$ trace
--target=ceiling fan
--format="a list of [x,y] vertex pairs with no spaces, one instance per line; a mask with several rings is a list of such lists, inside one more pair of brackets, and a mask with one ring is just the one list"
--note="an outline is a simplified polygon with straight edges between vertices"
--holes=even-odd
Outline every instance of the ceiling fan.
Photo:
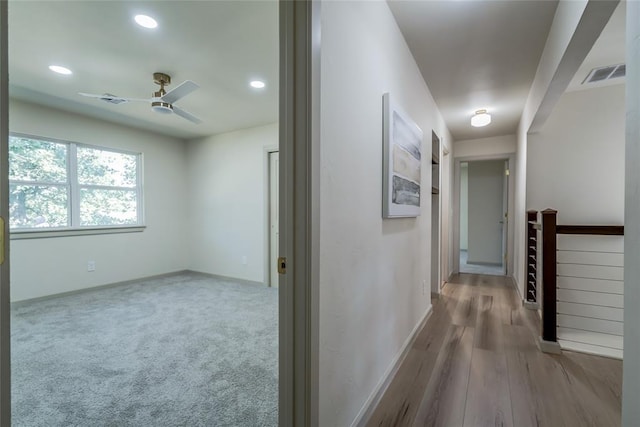
[[107,93],[101,95],[85,93],[81,92],[78,94],[86,97],[95,98],[114,104],[119,104],[129,102],[149,102],[152,110],[162,114],[169,114],[174,113],[179,116],[196,124],[202,123],[202,120],[194,115],[174,105],[174,103],[199,88],[199,85],[189,80],[187,80],[167,93],[164,86],[171,84],[171,77],[166,74],[157,72],[153,74],[153,79],[156,84],[160,85],[160,90],[153,93],[153,97],[148,99],[130,98],[126,98]]

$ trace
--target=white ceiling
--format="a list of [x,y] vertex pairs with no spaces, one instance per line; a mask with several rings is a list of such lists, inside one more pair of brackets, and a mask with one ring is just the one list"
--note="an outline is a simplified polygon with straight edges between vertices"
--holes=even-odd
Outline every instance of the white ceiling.
[[[412,1],[388,0],[389,5],[412,52],[427,84],[455,140],[474,139],[515,133],[557,6],[557,1],[523,0],[474,0]],[[470,118],[474,111],[485,107],[492,115],[492,124],[482,128],[475,128],[470,125]]]
[[[156,1],[136,2],[114,1],[44,1],[14,0],[9,3],[9,42],[10,88],[12,97],[186,139],[275,122],[278,115],[278,10],[276,1]],[[557,5],[557,1],[517,0],[472,0],[412,1],[389,0],[389,5],[455,140],[473,139],[514,133],[516,129]],[[163,116],[152,112],[145,103],[112,104],[78,96],[78,92],[109,93],[124,97],[147,98],[158,88],[152,81],[152,74],[158,71],[170,74],[173,80],[169,90],[188,78],[202,87],[175,104],[203,119],[203,124],[195,125],[177,116]],[[624,2],[622,2],[568,89],[583,89],[581,82],[592,68],[624,62]],[[487,106],[493,117],[493,124],[483,128],[472,128],[469,123],[473,111]],[[160,26],[154,30],[143,29],[134,23],[133,16],[138,13],[150,14],[158,20]],[[71,77],[51,73],[47,67],[53,63],[69,67],[75,72]],[[247,83],[254,78],[266,80],[267,86],[264,90],[252,90]],[[622,83],[623,79],[598,84],[598,86]]]
[[586,84],[581,84],[585,79],[592,69],[607,66],[621,64],[625,62],[625,38],[626,2],[622,1],[617,7],[604,29],[569,85],[566,91],[582,90],[625,83],[625,78],[619,78],[598,82]]
[[[278,9],[276,1],[47,1],[14,0],[9,2],[9,44],[10,96],[17,98],[186,139],[275,122],[278,115]],[[186,80],[192,80],[202,87],[175,104],[202,118],[204,123],[195,125],[175,115],[165,116],[152,112],[146,103],[109,104],[103,101],[81,97],[78,92],[109,93],[124,97],[147,98],[159,87],[152,80],[153,72],[163,72],[172,76],[172,82],[167,91]],[[156,18],[160,26],[152,31],[134,24],[133,16],[140,12]],[[62,76],[47,70],[50,64],[63,65],[73,70],[73,76]],[[263,79],[267,85],[266,89],[256,90],[247,86],[251,79]]]

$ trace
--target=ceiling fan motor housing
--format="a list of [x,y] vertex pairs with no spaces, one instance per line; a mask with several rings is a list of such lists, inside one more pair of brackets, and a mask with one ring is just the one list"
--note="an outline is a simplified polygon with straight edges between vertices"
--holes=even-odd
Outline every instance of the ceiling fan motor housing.
[[153,74],[153,79],[155,83],[162,86],[165,85],[169,85],[171,82],[171,77],[165,73],[157,72]]

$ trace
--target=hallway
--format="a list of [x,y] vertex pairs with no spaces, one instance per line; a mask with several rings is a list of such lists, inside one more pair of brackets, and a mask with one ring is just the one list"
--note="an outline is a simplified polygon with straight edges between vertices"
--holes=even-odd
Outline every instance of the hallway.
[[444,287],[441,298],[433,302],[433,312],[425,327],[418,335],[406,358],[367,425],[374,426],[508,426],[526,427],[616,426],[620,426],[622,371],[622,361],[566,351],[560,356],[541,353],[537,347],[539,321],[536,313],[523,307],[509,277],[460,274]]

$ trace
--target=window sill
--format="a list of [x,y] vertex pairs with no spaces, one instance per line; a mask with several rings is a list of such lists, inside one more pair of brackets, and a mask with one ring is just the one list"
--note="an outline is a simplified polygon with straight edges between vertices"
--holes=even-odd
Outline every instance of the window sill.
[[123,226],[121,227],[89,228],[82,228],[51,230],[22,230],[10,231],[10,240],[36,239],[66,237],[90,235],[112,234],[131,233],[142,232],[147,226]]

